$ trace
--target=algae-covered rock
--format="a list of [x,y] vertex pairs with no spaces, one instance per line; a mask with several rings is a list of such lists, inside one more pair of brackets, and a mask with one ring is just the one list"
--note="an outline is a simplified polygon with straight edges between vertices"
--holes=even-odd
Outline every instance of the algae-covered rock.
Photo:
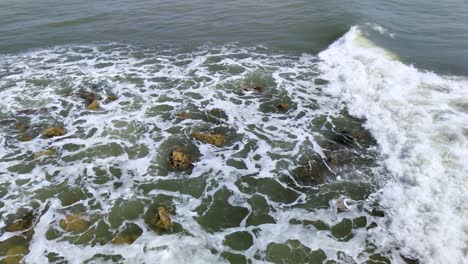
[[99,110],[100,108],[100,106],[98,100],[93,100],[87,107],[88,110]]
[[88,229],[90,225],[89,221],[88,221],[82,213],[77,213],[66,216],[63,220],[60,221],[60,226],[63,230],[74,233],[82,233]]
[[22,259],[25,255],[29,253],[29,249],[25,246],[21,245],[19,245],[11,248],[7,251],[2,263],[7,264],[15,264],[20,263]]
[[190,156],[182,151],[178,150],[175,150],[171,152],[169,160],[172,168],[176,170],[189,170],[193,168],[192,159]]
[[170,230],[172,226],[171,220],[168,212],[166,208],[161,206],[162,207],[158,207],[158,211],[157,212],[152,220],[152,224],[158,229],[163,230]]
[[203,133],[198,132],[194,132],[191,136],[197,140],[219,147],[223,146],[225,142],[225,136],[221,134]]
[[65,129],[62,127],[51,127],[43,130],[42,133],[45,138],[50,138],[64,135],[65,133]]
[[266,256],[266,260],[273,263],[323,263],[327,257],[324,251],[320,249],[313,251],[308,247],[304,245],[298,240],[289,240],[284,243],[275,243],[273,242],[268,245],[265,252]]
[[352,233],[353,224],[351,220],[346,218],[345,217],[342,221],[338,223],[331,228],[331,232],[333,237],[341,241],[347,241],[352,238],[353,234]]
[[114,95],[109,95],[105,98],[104,103],[105,104],[107,104],[114,101],[118,100],[118,97]]
[[34,138],[28,133],[24,132],[21,133],[20,132],[17,138],[18,140],[23,142],[30,141]]
[[285,103],[281,103],[277,105],[277,109],[283,111],[285,111],[289,109],[289,104]]
[[240,251],[249,249],[253,244],[253,239],[252,235],[248,232],[244,231],[238,231],[240,232],[235,232],[230,234],[225,237],[224,244],[232,248],[232,249]]
[[49,156],[51,156],[55,154],[56,152],[56,150],[52,148],[48,148],[50,149],[47,149],[41,152],[37,153],[34,155],[34,159],[38,159],[42,157]]
[[139,238],[143,232],[143,231],[138,225],[134,224],[129,224],[123,231],[118,234],[117,235],[111,242],[112,244],[117,245],[132,244],[135,240]]
[[26,230],[30,229],[33,225],[34,219],[34,214],[31,212],[30,212],[20,219],[15,221],[11,223],[6,226],[5,230],[9,232],[17,232]]

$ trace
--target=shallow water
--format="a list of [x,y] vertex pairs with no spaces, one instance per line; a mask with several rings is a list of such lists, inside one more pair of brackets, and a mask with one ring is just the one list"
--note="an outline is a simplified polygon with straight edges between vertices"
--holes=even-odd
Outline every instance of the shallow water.
[[[0,252],[5,262],[48,263],[150,263],[156,260],[172,263],[260,263],[264,262],[283,263],[463,263],[467,258],[466,208],[465,201],[468,115],[465,50],[467,31],[460,11],[467,7],[459,3],[430,4],[420,13],[421,5],[391,2],[379,3],[331,1],[311,3],[301,2],[240,2],[230,5],[200,1],[189,5],[176,2],[70,2],[66,4],[21,1],[1,3],[0,55],[0,235]],[[190,154],[194,167],[187,171],[174,170],[169,159],[174,149]],[[193,133],[219,133],[226,138],[221,147],[194,139]],[[157,214],[162,206],[173,221],[168,231],[157,226]],[[54,126],[64,127],[65,135],[46,139],[42,129]],[[91,95],[98,99],[100,110],[87,109]],[[421,21],[442,19],[435,28]],[[11,225],[22,218],[26,229]],[[457,9],[449,19],[445,13]]]

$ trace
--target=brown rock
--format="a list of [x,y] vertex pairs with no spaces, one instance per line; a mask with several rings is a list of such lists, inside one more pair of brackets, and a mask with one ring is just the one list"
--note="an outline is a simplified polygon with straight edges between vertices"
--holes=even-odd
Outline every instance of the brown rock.
[[165,207],[160,206],[162,207],[158,207],[158,211],[157,213],[152,221],[152,223],[156,228],[164,230],[170,230],[172,226],[171,220],[168,212]]
[[180,112],[176,114],[178,118],[185,119],[189,119],[191,117],[190,113],[184,112]]
[[6,231],[11,232],[15,232],[22,231],[30,229],[33,225],[34,220],[34,216],[32,212],[29,213],[21,219],[18,220],[6,226]]
[[93,100],[87,107],[88,110],[99,110],[100,108],[100,106],[98,100]]
[[113,95],[109,95],[109,97],[108,95],[104,101],[104,104],[107,104],[114,101],[118,100],[118,97]]
[[285,111],[289,109],[289,105],[286,103],[281,103],[277,105],[278,110],[280,110]]
[[223,146],[225,142],[225,138],[224,135],[218,134],[204,133],[194,132],[191,136],[197,140],[219,147]]
[[175,150],[171,152],[171,154],[169,160],[172,168],[176,170],[189,170],[193,168],[192,160],[190,156],[187,154],[183,152],[178,150]]
[[50,138],[64,135],[65,133],[65,131],[63,127],[53,127],[42,130],[42,133],[45,138]]

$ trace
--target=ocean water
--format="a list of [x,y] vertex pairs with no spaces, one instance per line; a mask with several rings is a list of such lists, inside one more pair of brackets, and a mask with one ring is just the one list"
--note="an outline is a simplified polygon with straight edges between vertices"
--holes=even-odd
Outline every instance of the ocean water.
[[[419,1],[243,1],[226,2],[199,0],[191,2],[173,1],[64,1],[1,1],[0,7],[0,254],[2,263],[464,263],[468,262],[468,208],[466,204],[468,143],[468,4],[462,1],[427,2]],[[194,164],[188,171],[178,171],[171,166],[170,157],[173,150],[186,152]],[[193,138],[197,132],[221,134],[225,140],[218,147]],[[63,126],[64,134],[50,139],[42,135],[44,128]],[[162,207],[172,223],[168,229],[156,225]],[[90,93],[98,100],[100,110],[88,109]]]

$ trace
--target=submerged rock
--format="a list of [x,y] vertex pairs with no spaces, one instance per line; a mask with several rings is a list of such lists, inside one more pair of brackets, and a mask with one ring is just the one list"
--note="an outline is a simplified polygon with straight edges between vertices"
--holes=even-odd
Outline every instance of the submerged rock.
[[104,104],[107,104],[114,101],[118,100],[118,97],[114,95],[108,95],[104,101]]
[[0,122],[0,126],[9,125],[16,122],[16,119],[10,118],[6,118],[8,119],[1,119]]
[[18,134],[17,140],[25,142],[26,141],[30,141],[34,138],[26,131],[29,129],[29,125],[22,123],[18,122],[20,123],[16,123],[15,128]]
[[170,156],[169,160],[172,168],[176,170],[189,170],[193,168],[192,159],[190,156],[182,151],[178,150],[173,150],[170,155]]
[[16,246],[15,246],[9,249],[8,250],[6,253],[2,263],[7,264],[14,264],[21,263],[22,258],[27,254],[29,253],[29,249],[26,246],[20,245]]
[[119,233],[111,242],[112,244],[117,245],[131,244],[142,234],[133,234]]
[[353,137],[349,131],[345,130],[344,130],[339,133],[338,133],[333,137],[333,141],[334,141],[343,145],[348,145],[356,143],[355,139]]
[[25,132],[29,129],[29,125],[22,123],[18,123],[15,125],[15,129],[19,132]]
[[95,100],[99,100],[102,98],[97,94],[92,92],[84,91],[80,91],[76,93],[77,96],[85,100],[88,106],[90,104]]
[[31,212],[27,214],[22,218],[7,225],[5,229],[6,231],[11,232],[15,232],[24,231],[29,229],[33,226],[34,218],[34,214]]
[[65,133],[65,129],[62,127],[50,127],[52,128],[47,128],[42,131],[42,133],[45,138],[50,138],[64,135]]
[[56,152],[56,150],[52,148],[48,148],[50,149],[47,149],[41,152],[37,153],[34,155],[34,159],[38,159],[45,156],[51,156],[55,154]]
[[281,103],[277,105],[277,109],[283,111],[285,111],[289,109],[289,104],[285,103]]
[[134,224],[129,224],[126,229],[119,233],[111,242],[112,244],[117,245],[131,244],[139,238],[143,232],[143,231],[138,225]]
[[34,138],[28,133],[24,132],[21,133],[20,132],[17,138],[18,140],[23,142],[30,141]]
[[171,220],[168,212],[166,208],[161,206],[160,205],[157,212],[152,220],[152,224],[158,229],[163,230],[170,230],[172,226]]
[[48,109],[44,107],[43,108],[33,109],[25,109],[17,111],[17,114],[22,115],[26,115],[41,114],[45,114],[49,112],[49,109]]
[[304,184],[309,184],[316,185],[324,183],[326,178],[325,174],[323,170],[318,168],[313,168],[309,166],[304,166],[295,169],[294,173],[300,182]]
[[178,118],[183,119],[189,119],[193,116],[190,113],[186,112],[180,112],[176,114]]
[[225,141],[225,136],[221,134],[202,133],[198,132],[194,132],[193,134],[192,132],[192,137],[197,140],[219,147],[221,147],[224,145]]
[[98,100],[93,100],[87,107],[88,110],[99,110],[100,108],[100,106]]
[[88,229],[90,225],[89,221],[85,219],[85,216],[81,213],[77,213],[66,216],[65,219],[62,219],[59,224],[62,229],[68,232],[78,233],[82,233]]

